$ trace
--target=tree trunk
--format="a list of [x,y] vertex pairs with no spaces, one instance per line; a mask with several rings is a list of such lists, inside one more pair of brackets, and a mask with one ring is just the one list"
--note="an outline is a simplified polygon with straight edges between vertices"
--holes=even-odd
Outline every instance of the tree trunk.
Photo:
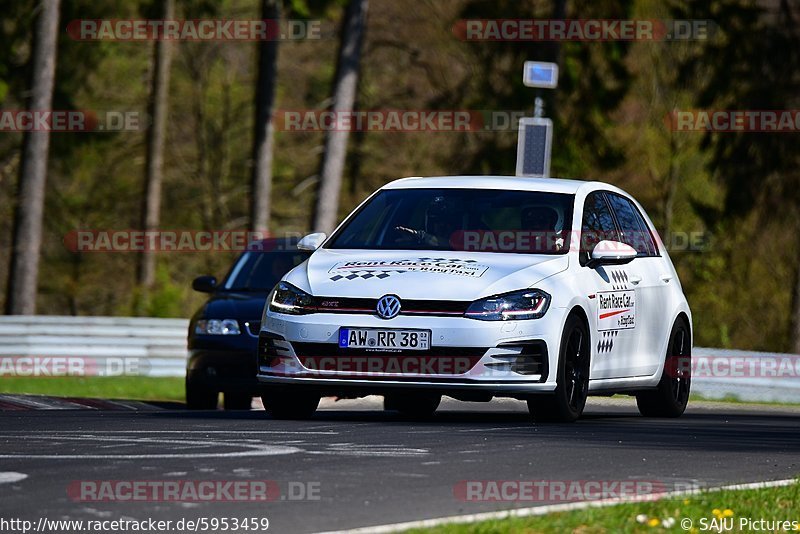
[[[555,121],[559,110],[557,96],[558,98],[558,91],[537,89],[535,95],[543,99],[545,106],[545,116],[547,116]],[[543,49],[543,60],[556,63],[563,72],[564,66],[562,59],[563,53],[561,42],[557,40],[542,43]],[[567,16],[567,0],[553,0],[551,14],[550,16],[552,20],[564,20]]]
[[[151,119],[146,136],[146,170],[142,208],[141,226],[146,231],[153,231],[158,229],[160,222],[160,211],[163,177],[163,159],[165,140],[166,120],[168,112],[168,97],[172,51],[172,43],[167,40],[160,40],[155,43],[154,60],[154,70],[148,106],[148,114]],[[141,290],[145,293],[152,287],[155,281],[156,257],[153,251],[144,251],[139,254],[138,280]],[[175,9],[174,0],[165,0],[163,7],[163,19],[170,20],[175,19]]]
[[[35,313],[40,249],[42,240],[42,229],[49,141],[49,131],[28,131],[24,135],[14,225],[14,229],[7,292],[6,313],[30,315]],[[32,61],[31,92],[28,109],[43,111],[51,109],[56,64],[59,9],[60,0],[42,0],[38,7],[39,12],[35,26]]]
[[[334,89],[332,109],[336,115],[352,111],[356,95],[361,51],[366,24],[368,0],[350,0],[342,29],[341,42]],[[330,233],[336,226],[338,215],[339,198],[346,155],[349,130],[338,131],[333,129],[327,132],[320,174],[320,182],[313,224],[314,231]]]
[[[269,230],[272,176],[274,127],[272,122],[277,76],[277,64],[279,45],[279,39],[276,35],[272,40],[260,41],[258,47],[258,74],[256,90],[256,117],[254,130],[253,165],[251,181],[250,230],[264,232]],[[275,25],[279,24],[281,13],[281,0],[262,0],[261,5],[262,19],[274,21]]]
[[[794,354],[800,354],[800,268],[797,267],[795,276],[792,299],[791,298],[792,310],[792,317],[790,322],[791,328],[790,337],[791,349]],[[795,265],[800,265],[799,263]]]
[[[545,43],[547,61],[553,62],[562,65],[562,53],[561,42],[558,40],[555,40]],[[553,0],[552,5],[551,18],[554,20],[563,20],[566,18],[567,6],[567,0]]]

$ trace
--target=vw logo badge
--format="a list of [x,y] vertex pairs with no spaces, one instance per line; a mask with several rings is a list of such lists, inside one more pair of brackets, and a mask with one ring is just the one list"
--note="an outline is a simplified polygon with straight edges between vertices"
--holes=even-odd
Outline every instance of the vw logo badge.
[[376,309],[378,316],[384,319],[392,319],[398,315],[401,309],[401,304],[399,298],[393,295],[385,295],[378,300]]

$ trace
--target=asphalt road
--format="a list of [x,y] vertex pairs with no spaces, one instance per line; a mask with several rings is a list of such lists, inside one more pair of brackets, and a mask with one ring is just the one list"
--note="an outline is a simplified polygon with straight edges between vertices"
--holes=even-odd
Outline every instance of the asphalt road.
[[[375,401],[345,401],[319,412],[311,422],[272,421],[262,412],[188,412],[179,410],[111,411],[72,410],[0,412],[0,518],[47,519],[159,519],[243,517],[269,518],[271,532],[326,531],[545,504],[548,500],[529,502],[468,502],[457,498],[459,482],[467,480],[660,481],[669,489],[694,484],[702,486],[788,478],[800,474],[800,409],[753,408],[730,405],[695,405],[679,420],[642,419],[631,402],[593,401],[582,421],[571,425],[535,425],[529,422],[524,404],[509,401],[478,404],[447,402],[430,422],[409,422],[379,410]],[[273,480],[281,495],[270,502],[98,502],[91,496],[82,500],[74,490],[79,481],[242,481]],[[299,499],[302,492],[311,493],[312,499]]]

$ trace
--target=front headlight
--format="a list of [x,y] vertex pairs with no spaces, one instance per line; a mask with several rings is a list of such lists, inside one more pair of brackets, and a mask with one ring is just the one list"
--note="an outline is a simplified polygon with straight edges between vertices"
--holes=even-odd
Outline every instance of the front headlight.
[[286,282],[279,282],[275,287],[269,297],[268,304],[269,310],[274,312],[297,315],[309,313],[313,312],[313,297],[307,293],[292,285]]
[[465,313],[465,317],[478,320],[495,321],[536,319],[541,318],[547,311],[551,298],[549,294],[541,290],[534,289],[530,290],[523,290],[486,298],[473,302]]
[[238,335],[241,333],[238,322],[234,319],[212,319],[208,320],[198,320],[196,324],[195,331],[196,334],[214,335]]

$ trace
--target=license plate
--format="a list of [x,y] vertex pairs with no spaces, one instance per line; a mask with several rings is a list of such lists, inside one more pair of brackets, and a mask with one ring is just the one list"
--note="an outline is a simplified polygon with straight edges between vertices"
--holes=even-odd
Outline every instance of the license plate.
[[425,330],[373,329],[339,328],[339,348],[389,349],[404,350],[428,350],[430,346],[430,331]]

